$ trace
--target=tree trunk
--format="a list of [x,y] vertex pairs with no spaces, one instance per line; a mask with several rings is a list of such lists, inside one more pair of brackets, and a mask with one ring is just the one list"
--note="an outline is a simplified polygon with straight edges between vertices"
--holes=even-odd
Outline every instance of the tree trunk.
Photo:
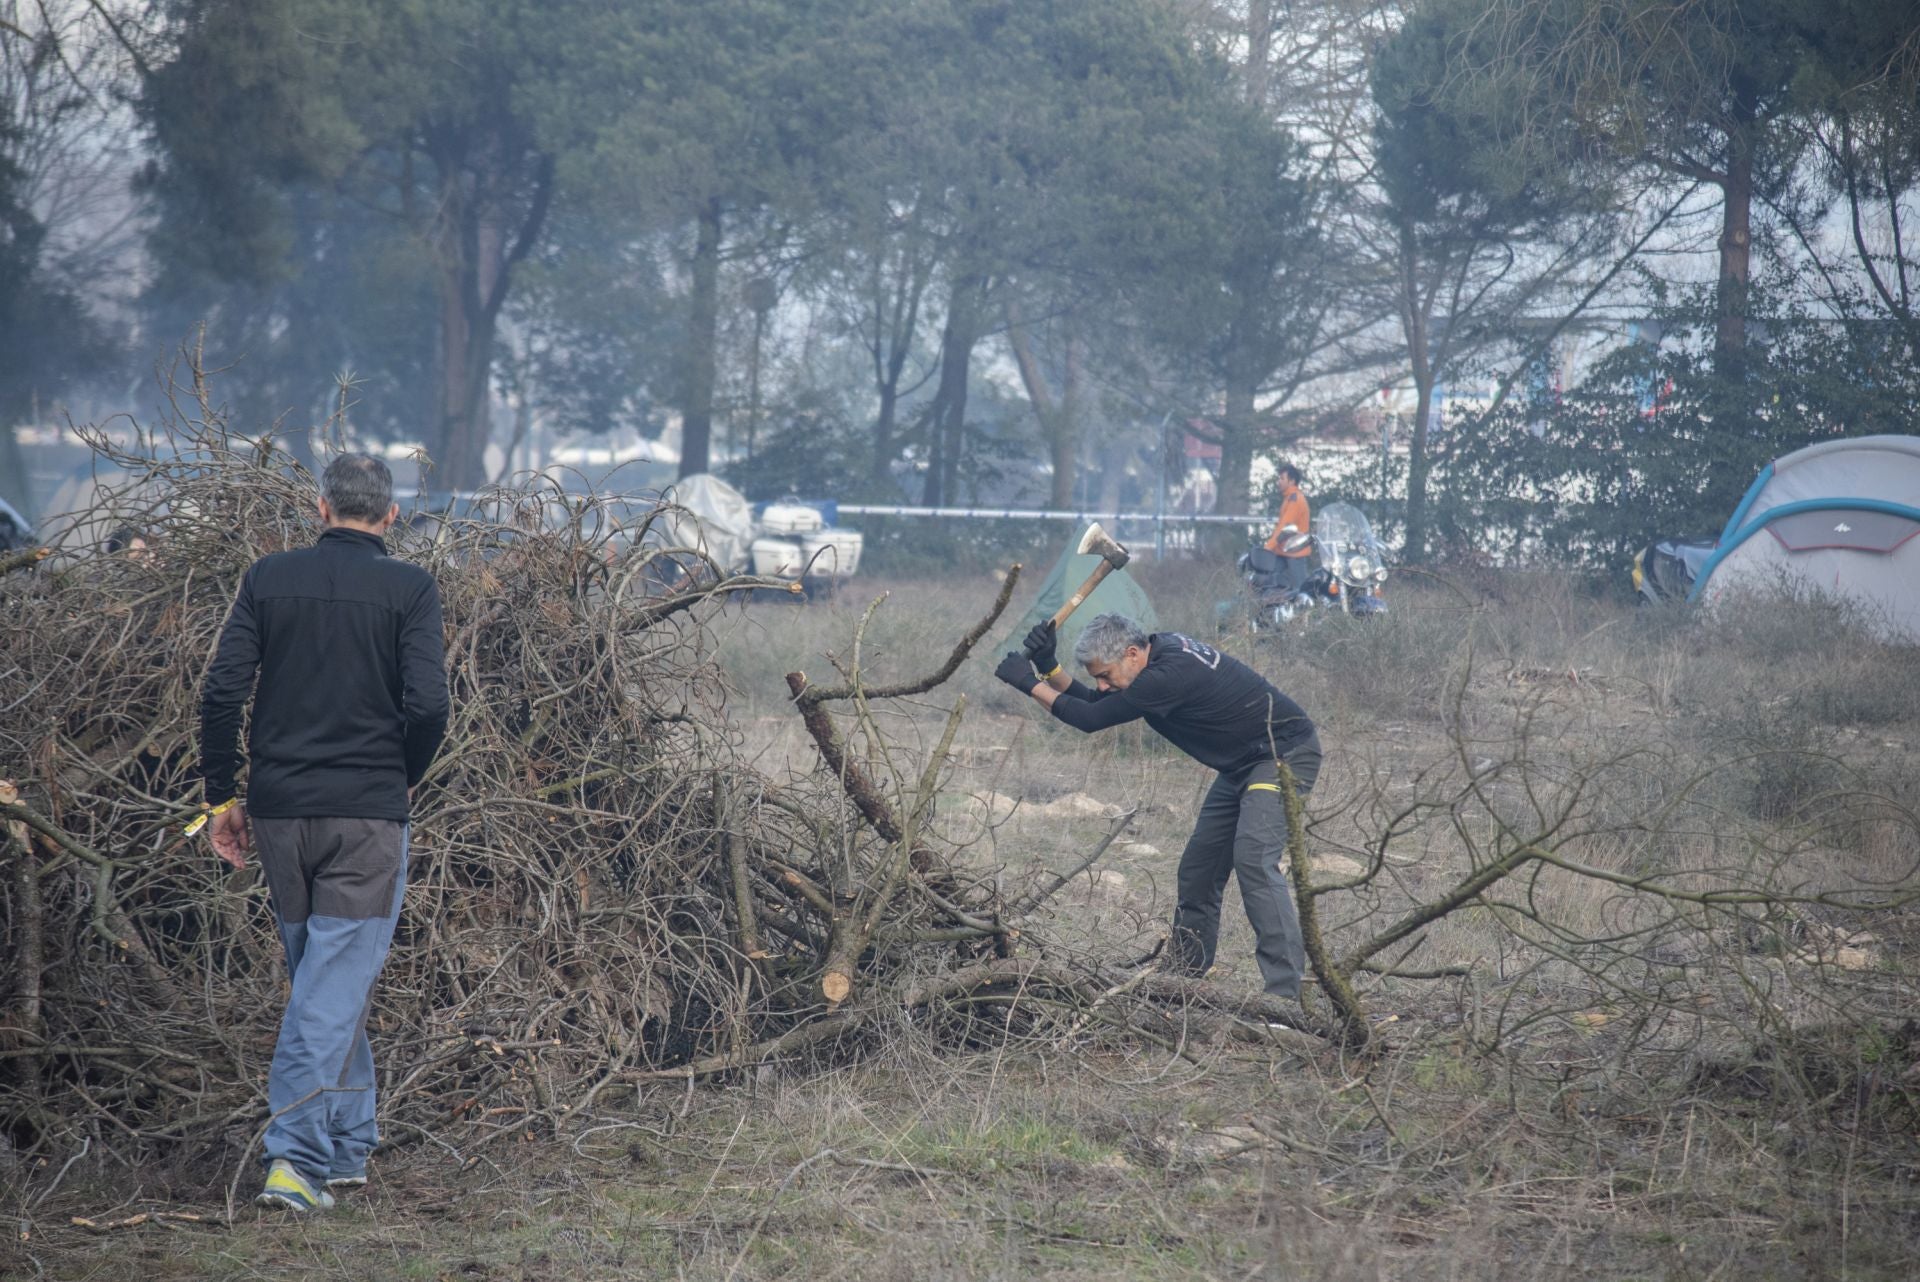
[[440,412],[442,426],[440,446],[434,457],[439,469],[434,488],[468,492],[485,483],[483,457],[490,435],[490,352],[495,331],[494,318],[471,306],[466,285],[472,284],[470,275],[464,279],[443,271]]
[[1405,540],[1402,556],[1409,565],[1425,560],[1429,532],[1427,484],[1430,470],[1428,421],[1435,379],[1429,348],[1429,306],[1418,287],[1418,242],[1410,226],[1402,224],[1400,257],[1401,317],[1416,394],[1415,420],[1412,426],[1409,451]]
[[441,426],[439,445],[433,456],[437,467],[436,490],[469,491],[484,483],[481,460],[490,431],[488,389],[494,325],[482,302],[498,285],[504,238],[480,188],[484,180],[459,157],[448,157],[440,166],[439,298],[441,307],[439,413]]
[[1410,437],[1406,529],[1403,559],[1408,565],[1425,561],[1430,537],[1430,518],[1428,496],[1428,484],[1431,468],[1429,441],[1429,417],[1432,406],[1434,383],[1430,373],[1416,370],[1414,382],[1416,390],[1415,417]]
[[493,209],[472,214],[472,228],[459,264],[458,279],[443,280],[443,358],[445,373],[442,386],[443,446],[442,483],[455,491],[471,491],[487,483],[483,457],[491,436],[491,360],[497,333],[498,309],[485,306],[485,300],[503,286],[505,233]]
[[1216,506],[1216,510],[1223,513],[1245,513],[1251,501],[1251,469],[1253,450],[1256,384],[1250,376],[1230,376],[1225,392],[1224,414],[1218,426],[1222,435]]
[[941,384],[926,414],[926,470],[922,480],[921,504],[928,506],[938,506],[942,501],[942,487],[945,470],[945,437],[944,433],[946,369],[943,364]]
[[[1220,435],[1220,456],[1214,512],[1224,514],[1244,514],[1252,509],[1251,474],[1255,436],[1257,378],[1250,371],[1230,369],[1225,382],[1223,412],[1215,422]],[[1229,525],[1202,525],[1199,537],[1203,546],[1216,558],[1230,559],[1245,549],[1245,531]]]
[[1264,111],[1267,106],[1271,76],[1273,24],[1273,0],[1249,0],[1247,7],[1247,44],[1246,85],[1248,103],[1257,110]]
[[[440,334],[439,441],[432,453],[438,470],[431,484],[437,490],[458,490],[469,488],[474,478],[464,474],[464,459],[472,453],[471,438],[478,430],[466,390],[472,385],[468,365],[472,350],[473,314],[469,305],[470,265],[466,260],[464,238],[456,235],[443,242],[439,265]],[[453,184],[444,184],[441,194],[443,217],[464,219],[465,195],[457,189],[460,179],[455,175]]]
[[685,358],[682,415],[682,451],[679,475],[683,477],[710,471],[712,422],[718,328],[718,282],[722,224],[721,202],[716,198],[708,200],[700,209],[693,260],[687,349]]
[[1030,333],[1021,318],[1019,305],[1009,300],[1005,309],[1008,341],[1041,434],[1047,444],[1052,471],[1048,505],[1055,510],[1070,510],[1076,506],[1074,494],[1078,481],[1079,427],[1078,418],[1080,343],[1069,316],[1066,326],[1064,369],[1058,393],[1050,387]]
[[[491,434],[491,363],[499,316],[510,284],[512,267],[525,257],[542,231],[551,196],[553,176],[552,158],[513,152],[513,143],[496,131],[483,134],[476,142],[464,136],[445,141],[432,152],[440,177],[434,229],[441,316],[439,402],[440,434],[433,457],[438,471],[433,488],[467,492],[485,483],[484,453]],[[509,211],[531,158],[533,187],[524,211],[516,218]]]
[[1744,378],[1746,359],[1746,326],[1750,288],[1751,230],[1751,206],[1753,190],[1753,156],[1757,126],[1752,105],[1743,98],[1736,107],[1735,122],[1728,130],[1728,153],[1723,195],[1722,231],[1719,243],[1719,273],[1716,304],[1715,372],[1721,379],[1737,382]]
[[1050,451],[1053,469],[1050,503],[1055,510],[1071,510],[1075,505],[1075,492],[1079,478],[1080,414],[1080,341],[1069,317],[1062,388],[1050,435]]
[[[0,991],[0,1011],[5,1015],[0,1025],[0,1050],[15,1050],[41,1040],[46,938],[40,881],[44,865],[35,852],[33,837],[24,821],[0,820],[0,869],[12,864],[9,922],[12,939],[11,974],[6,985],[12,992]],[[35,1080],[38,1067],[31,1057],[18,1065],[0,1065],[0,1081],[10,1067],[21,1084]],[[20,796],[14,782],[0,779],[0,803],[18,805]],[[11,437],[10,426],[2,434]]]
[[889,481],[899,447],[897,420],[902,381],[918,327],[920,309],[929,273],[921,258],[903,251],[901,273],[890,293],[884,283],[883,259],[875,259],[871,287],[875,331],[869,350],[873,359],[875,384],[879,401],[873,432],[872,479],[876,482]]
[[977,276],[964,274],[955,279],[950,294],[947,316],[942,338],[940,377],[936,393],[928,412],[929,434],[928,469],[924,484],[922,503],[936,507],[951,497],[948,480],[955,473],[958,453],[964,429],[971,352],[977,340],[977,312],[981,282]]
[[879,405],[872,435],[873,449],[870,476],[876,483],[889,478],[896,451],[897,384],[884,381],[879,386]]

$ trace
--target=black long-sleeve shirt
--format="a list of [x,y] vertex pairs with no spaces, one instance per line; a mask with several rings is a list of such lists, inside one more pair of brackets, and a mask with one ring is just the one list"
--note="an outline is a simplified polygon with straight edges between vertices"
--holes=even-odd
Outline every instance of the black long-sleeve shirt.
[[249,693],[255,698],[248,738],[248,812],[270,818],[334,817],[406,820],[409,789],[421,780],[444,736],[449,711],[439,591],[431,573],[388,556],[379,536],[332,526],[312,546],[262,557],[246,572],[204,683],[201,704],[201,768],[206,800],[215,804],[235,796],[239,730]]
[[1247,665],[1213,647],[1178,633],[1155,633],[1149,639],[1148,663],[1124,690],[1096,690],[1075,681],[1055,698],[1051,710],[1056,719],[1087,733],[1143,718],[1159,734],[1202,764],[1227,773],[1261,760],[1285,755],[1315,735],[1315,727],[1302,708]]

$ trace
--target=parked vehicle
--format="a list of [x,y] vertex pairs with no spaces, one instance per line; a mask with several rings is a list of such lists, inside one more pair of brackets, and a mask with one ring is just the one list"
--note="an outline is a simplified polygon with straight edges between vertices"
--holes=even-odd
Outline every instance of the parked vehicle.
[[860,532],[830,525],[826,513],[817,505],[789,499],[766,505],[759,516],[758,536],[750,543],[752,570],[758,575],[803,580],[810,595],[830,592],[857,573],[863,548],[863,537]]
[[1366,616],[1385,613],[1387,607],[1380,590],[1388,575],[1384,553],[1365,515],[1348,503],[1331,503],[1314,515],[1312,532],[1292,534],[1286,545],[1289,550],[1311,549],[1310,569],[1296,585],[1290,560],[1258,545],[1242,555],[1238,562],[1247,590],[1240,602],[1224,603],[1221,613],[1223,631],[1244,619],[1257,631],[1278,629],[1316,610]]

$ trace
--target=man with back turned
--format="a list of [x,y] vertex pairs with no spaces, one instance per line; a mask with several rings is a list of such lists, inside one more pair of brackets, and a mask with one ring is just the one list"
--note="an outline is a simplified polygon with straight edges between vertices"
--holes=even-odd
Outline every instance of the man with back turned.
[[[373,1060],[365,1029],[372,988],[391,943],[406,878],[410,800],[440,744],[449,717],[439,590],[427,570],[387,557],[382,536],[398,516],[389,469],[373,456],[343,453],[326,468],[317,505],[325,530],[313,546],[265,556],[246,571],[204,683],[201,710],[202,773],[214,847],[222,859],[240,869],[257,846],[292,982],[269,1077],[269,1123],[262,1142],[267,1174],[259,1203],[304,1212],[330,1208],[333,1189],[365,1185],[367,1156],[377,1142]],[[248,696],[253,697],[245,802],[238,796],[239,730]]]

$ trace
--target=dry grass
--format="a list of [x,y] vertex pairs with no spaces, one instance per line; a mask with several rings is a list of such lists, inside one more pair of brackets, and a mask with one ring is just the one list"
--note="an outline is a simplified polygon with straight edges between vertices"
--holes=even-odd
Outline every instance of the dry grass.
[[[1259,1046],[1196,1023],[1175,1051],[1091,1029],[1067,1041],[960,1052],[926,1025],[902,1020],[863,1064],[819,1074],[784,1064],[712,1086],[622,1093],[560,1135],[477,1156],[421,1148],[383,1167],[371,1195],[322,1223],[243,1222],[230,1231],[144,1226],[97,1238],[64,1226],[64,1216],[197,1197],[194,1176],[84,1161],[30,1213],[35,1237],[0,1254],[0,1268],[60,1277],[606,1278],[1130,1278],[1909,1277],[1920,1267],[1916,920],[1908,908],[1849,909],[1844,893],[1892,899],[1915,888],[1920,675],[1912,652],[1880,647],[1811,603],[1708,621],[1620,607],[1547,577],[1456,590],[1441,584],[1397,583],[1386,626],[1320,627],[1297,639],[1233,644],[1315,714],[1332,755],[1312,803],[1314,851],[1357,859],[1406,804],[1476,785],[1482,800],[1406,829],[1370,887],[1323,901],[1336,943],[1441,890],[1572,780],[1590,782],[1570,856],[1615,877],[1658,875],[1677,887],[1765,883],[1783,895],[1741,911],[1696,911],[1566,870],[1544,869],[1434,924],[1407,965],[1470,969],[1440,982],[1359,977],[1387,1045],[1365,1061],[1297,1035]],[[925,750],[956,691],[970,697],[935,821],[979,874],[1014,880],[1073,866],[1108,825],[1079,799],[1139,809],[1127,838],[1055,900],[1052,927],[1061,940],[1118,955],[1150,948],[1170,910],[1172,871],[1207,773],[1142,733],[1075,736],[995,686],[989,653],[925,702],[886,713],[889,738]],[[981,576],[954,582],[870,584],[830,605],[731,607],[711,623],[744,756],[769,774],[813,769],[812,749],[786,703],[785,671],[825,672],[875,590],[892,591],[867,634],[867,659],[881,678],[925,669],[994,591]],[[1165,627],[1204,631],[1223,584],[1179,566],[1142,568]],[[1230,906],[1215,984],[1256,990],[1248,929]],[[45,1168],[4,1175],[22,1207],[52,1188]],[[1700,783],[1660,824],[1642,822],[1690,771]]]

